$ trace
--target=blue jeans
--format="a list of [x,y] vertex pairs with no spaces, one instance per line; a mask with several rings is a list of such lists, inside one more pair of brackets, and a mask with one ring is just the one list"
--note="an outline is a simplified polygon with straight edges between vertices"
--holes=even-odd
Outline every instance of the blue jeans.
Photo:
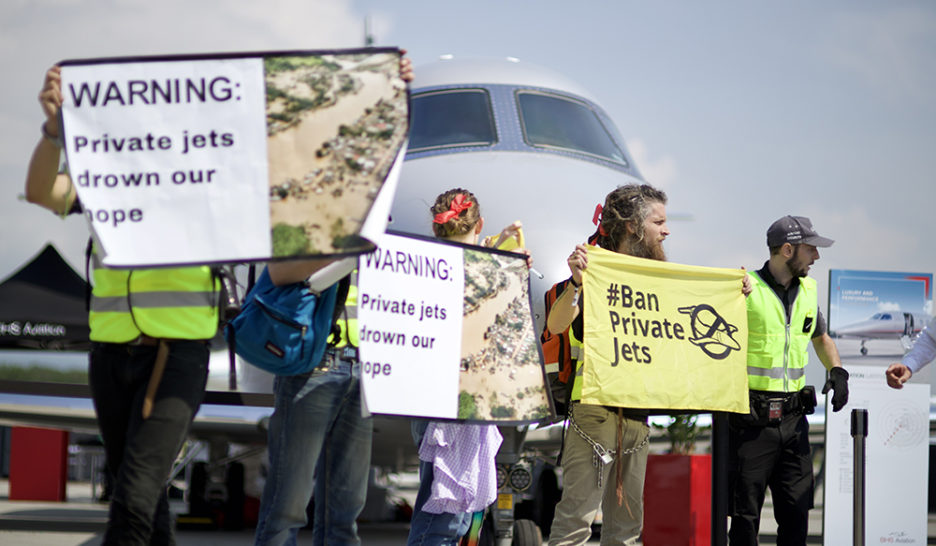
[[[469,512],[454,514],[450,513],[436,514],[423,511],[422,508],[431,496],[431,490],[434,477],[433,470],[433,463],[420,460],[419,472],[420,484],[416,499],[407,542],[407,546],[414,546],[457,545],[461,537],[468,532],[473,514]],[[412,420],[411,426],[414,441],[418,450],[430,420],[424,419]]]
[[295,545],[298,530],[307,524],[306,508],[314,492],[315,506],[313,529],[313,544],[320,545],[360,544],[355,520],[365,505],[371,453],[372,420],[361,417],[360,382],[360,363],[350,360],[333,358],[330,351],[326,355],[326,364],[310,373],[293,376],[277,376],[274,382],[275,408],[270,420],[268,439],[270,466],[263,493],[255,539],[257,545]]
[[173,524],[166,494],[166,482],[181,445],[187,437],[189,426],[203,398],[207,379],[209,352],[208,345],[202,341],[174,341],[169,344],[170,352],[150,417],[142,419],[142,404],[157,352],[157,346],[99,343],[93,343],[90,355],[89,384],[104,445],[108,470],[115,479],[108,520],[103,544],[139,545],[174,545]]

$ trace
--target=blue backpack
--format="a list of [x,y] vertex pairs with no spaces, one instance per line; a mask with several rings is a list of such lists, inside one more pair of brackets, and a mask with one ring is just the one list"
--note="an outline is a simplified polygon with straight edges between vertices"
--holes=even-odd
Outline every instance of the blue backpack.
[[238,314],[226,325],[225,336],[231,348],[247,362],[269,372],[279,375],[295,375],[309,372],[319,365],[325,351],[327,338],[331,332],[338,288],[338,282],[319,294],[309,291],[307,283],[297,283],[281,286],[275,286],[265,268],[256,283],[249,291]]

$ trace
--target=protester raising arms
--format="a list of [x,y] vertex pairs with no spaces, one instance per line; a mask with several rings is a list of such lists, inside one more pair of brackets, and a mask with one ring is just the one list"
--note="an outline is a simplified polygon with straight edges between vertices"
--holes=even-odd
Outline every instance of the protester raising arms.
[[[165,486],[169,473],[204,395],[209,355],[208,340],[215,335],[218,322],[218,293],[216,280],[208,267],[113,270],[100,265],[95,249],[92,295],[89,316],[91,351],[89,361],[89,385],[103,442],[108,472],[115,479],[103,544],[174,544],[173,527]],[[82,211],[70,176],[59,172],[62,133],[57,120],[63,103],[60,68],[48,69],[39,99],[45,118],[40,130],[42,134],[29,163],[25,191],[27,200],[62,216]],[[160,286],[160,298],[139,306],[145,298],[133,298],[150,286]]]
[[[218,283],[208,267],[113,270],[103,267],[94,254],[94,284],[89,319],[92,345],[89,370],[89,383],[104,444],[108,469],[115,481],[103,544],[174,544],[172,520],[166,496],[166,480],[194,416],[204,396],[209,355],[208,340],[216,334],[218,319]],[[60,170],[62,132],[58,119],[63,102],[60,67],[49,68],[38,98],[44,114],[40,138],[30,159],[25,188],[25,199],[62,216],[83,211],[71,178]],[[328,263],[326,259],[272,264],[269,272],[275,284],[297,283]],[[159,286],[160,300],[132,297],[146,286]],[[413,80],[411,61],[400,58],[400,76],[405,81]],[[353,482],[366,484],[369,467],[365,459],[354,471],[365,478]],[[363,505],[363,492],[350,500],[361,499],[350,519],[351,523]],[[353,528],[349,540],[341,543],[358,544]],[[368,433],[365,455],[371,452]],[[327,536],[328,544],[341,540]],[[136,307],[141,300],[146,300],[146,306]],[[337,481],[345,480],[348,476],[337,476]],[[324,537],[315,543],[326,544]]]
[[[360,384],[360,363],[357,350],[356,305],[357,300],[356,273],[351,273],[346,299],[337,303],[339,332],[335,330],[321,363],[311,372],[289,376],[277,376],[274,381],[274,412],[270,419],[268,433],[269,470],[262,497],[255,542],[259,546],[296,545],[298,531],[307,525],[307,506],[314,497],[314,512],[311,544],[319,545],[332,544],[350,545],[361,544],[355,521],[365,506],[372,447],[373,419],[363,417]],[[304,282],[310,275],[333,262],[330,258],[268,263],[268,271],[275,286]],[[400,61],[401,78],[408,83],[414,77],[410,60],[404,57]]]
[[[496,425],[465,424],[417,419],[412,422],[413,437],[420,452],[420,486],[417,496],[407,545],[412,546],[456,545],[469,529],[473,513],[484,510],[496,497],[496,471],[494,458],[502,439]],[[433,233],[440,239],[477,246],[484,223],[477,198],[467,190],[456,188],[440,194],[431,208]],[[519,240],[522,227],[520,222],[515,222],[502,230],[498,236],[486,238],[483,245],[500,245],[507,239]],[[451,467],[464,464],[470,460],[481,470],[469,483],[452,479]],[[439,492],[454,494],[455,500],[444,498]],[[528,266],[530,261],[528,251],[520,250],[527,256]]]
[[[562,459],[564,488],[550,532],[550,545],[584,545],[591,536],[591,526],[600,508],[603,515],[602,544],[636,544],[640,536],[643,519],[643,490],[648,450],[648,414],[645,410],[620,409],[581,403],[581,369],[588,364],[581,359],[574,363],[576,371],[572,390],[569,418],[572,425],[566,430]],[[667,200],[665,193],[651,186],[631,184],[619,187],[606,196],[596,239],[597,247],[637,257],[665,260],[663,242],[669,235],[665,207]],[[584,336],[582,272],[587,268],[587,248],[577,244],[567,260],[571,276],[566,288],[552,305],[547,321],[548,330],[556,335],[570,327],[570,344],[581,349]],[[612,458],[606,461],[595,458],[596,443]]]
[[[584,359],[584,303],[587,295],[583,286],[583,272],[588,268],[588,247],[580,243],[566,259],[571,275],[550,308],[547,318],[548,332],[558,336],[568,329],[570,352],[574,372],[568,414],[570,425],[566,430],[561,461],[564,485],[561,499],[557,505],[549,541],[551,545],[583,545],[589,540],[593,523],[600,509],[603,518],[601,544],[635,545],[641,535],[643,519],[643,495],[648,449],[649,429],[646,410],[609,407],[581,402],[583,369],[589,364]],[[597,231],[587,240],[603,249],[638,258],[666,261],[663,243],[670,234],[666,213],[667,196],[664,192],[649,185],[630,184],[617,187],[605,197]],[[739,286],[745,296],[750,292],[750,283],[745,277]]]

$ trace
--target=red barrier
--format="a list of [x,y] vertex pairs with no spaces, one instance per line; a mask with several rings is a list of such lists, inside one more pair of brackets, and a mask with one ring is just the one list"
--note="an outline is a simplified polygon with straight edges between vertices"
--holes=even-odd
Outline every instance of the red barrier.
[[13,427],[11,433],[9,477],[9,500],[66,501],[66,490],[69,435],[67,431],[24,427]]
[[709,546],[711,542],[711,504],[712,500],[711,477],[712,455],[666,455],[649,455],[647,467],[644,494],[644,512],[643,545],[648,546]]

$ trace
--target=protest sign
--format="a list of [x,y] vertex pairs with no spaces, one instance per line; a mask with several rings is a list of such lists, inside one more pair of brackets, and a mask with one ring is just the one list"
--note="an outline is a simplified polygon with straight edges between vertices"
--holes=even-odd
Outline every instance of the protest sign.
[[62,62],[63,134],[69,172],[106,265],[118,267],[252,261],[286,257],[357,254],[374,249],[363,226],[380,191],[393,184],[388,175],[402,159],[408,120],[406,85],[399,77],[399,51],[395,49],[352,50],[82,60]]
[[584,274],[584,339],[585,361],[583,376],[582,402],[631,408],[749,412],[746,364],[747,318],[742,286],[744,271],[681,265],[633,257],[588,246],[588,266]]
[[367,408],[371,413],[496,422],[530,422],[542,420],[551,415],[541,356],[534,329],[529,292],[529,274],[524,255],[412,237],[386,235],[378,240],[377,251],[360,257],[358,276],[358,318],[363,391]]

